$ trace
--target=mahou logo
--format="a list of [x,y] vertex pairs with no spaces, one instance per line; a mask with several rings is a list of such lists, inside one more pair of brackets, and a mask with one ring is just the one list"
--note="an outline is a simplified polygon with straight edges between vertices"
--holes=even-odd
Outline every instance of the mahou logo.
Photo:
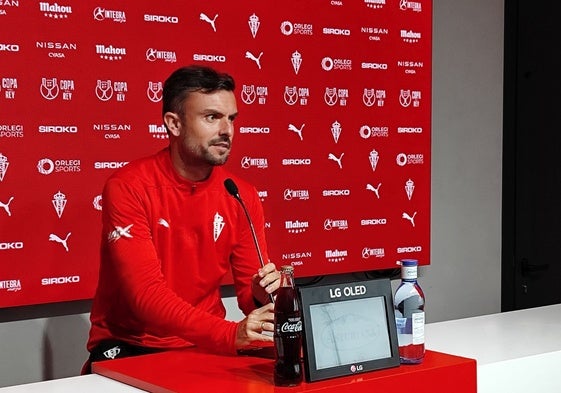
[[60,5],[56,3],[40,2],[39,4],[40,10],[43,14],[46,17],[54,19],[65,19],[69,17],[72,13],[72,7],[70,6]]
[[383,8],[386,4],[386,0],[363,0],[365,5],[369,8],[374,9],[379,9]]

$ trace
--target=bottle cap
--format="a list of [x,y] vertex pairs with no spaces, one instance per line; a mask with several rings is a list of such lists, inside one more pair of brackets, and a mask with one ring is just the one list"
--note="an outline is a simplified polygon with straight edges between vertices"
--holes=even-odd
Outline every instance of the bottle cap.
[[402,259],[401,262],[402,266],[410,267],[414,266],[418,266],[418,260],[414,259]]
[[281,266],[281,272],[288,273],[293,273],[294,269],[294,267],[290,265],[285,265]]

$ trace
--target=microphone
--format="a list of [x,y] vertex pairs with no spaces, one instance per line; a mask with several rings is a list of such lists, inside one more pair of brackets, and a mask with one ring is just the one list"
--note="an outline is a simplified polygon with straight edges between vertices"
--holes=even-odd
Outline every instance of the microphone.
[[[259,261],[262,268],[264,267],[264,263],[263,258],[254,227],[248,211],[244,203],[239,194],[238,188],[234,181],[230,178],[228,178],[224,181],[224,185],[229,194],[233,196],[240,204],[242,207],[249,224],[251,233],[258,256]],[[274,299],[272,294],[269,294],[269,297],[272,303],[274,303]]]

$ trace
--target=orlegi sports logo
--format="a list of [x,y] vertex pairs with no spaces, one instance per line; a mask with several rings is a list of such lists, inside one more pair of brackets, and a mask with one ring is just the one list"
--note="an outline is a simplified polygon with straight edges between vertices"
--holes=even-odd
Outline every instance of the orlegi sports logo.
[[0,138],[23,138],[24,136],[24,125],[22,124],[0,124]]
[[81,172],[81,159],[60,159],[52,160],[49,158],[44,158],[39,160],[37,164],[37,168],[38,172],[44,175],[49,175],[53,173],[74,173]]

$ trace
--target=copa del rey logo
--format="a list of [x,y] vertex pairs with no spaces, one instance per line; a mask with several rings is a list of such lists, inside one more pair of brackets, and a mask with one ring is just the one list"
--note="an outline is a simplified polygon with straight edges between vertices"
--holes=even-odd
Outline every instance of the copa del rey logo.
[[123,102],[126,98],[126,94],[128,91],[128,85],[126,81],[97,80],[95,91],[97,98],[101,101],[107,102],[112,99],[118,102]]
[[155,103],[159,102],[162,100],[163,88],[163,83],[160,81],[152,82],[154,81],[149,81],[146,93],[149,100]]
[[74,80],[66,79],[59,79],[55,77],[51,78],[43,77],[41,83],[40,88],[40,92],[42,97],[50,101],[54,100],[58,98],[62,99],[67,101],[72,100],[73,94],[75,90],[75,85]]

